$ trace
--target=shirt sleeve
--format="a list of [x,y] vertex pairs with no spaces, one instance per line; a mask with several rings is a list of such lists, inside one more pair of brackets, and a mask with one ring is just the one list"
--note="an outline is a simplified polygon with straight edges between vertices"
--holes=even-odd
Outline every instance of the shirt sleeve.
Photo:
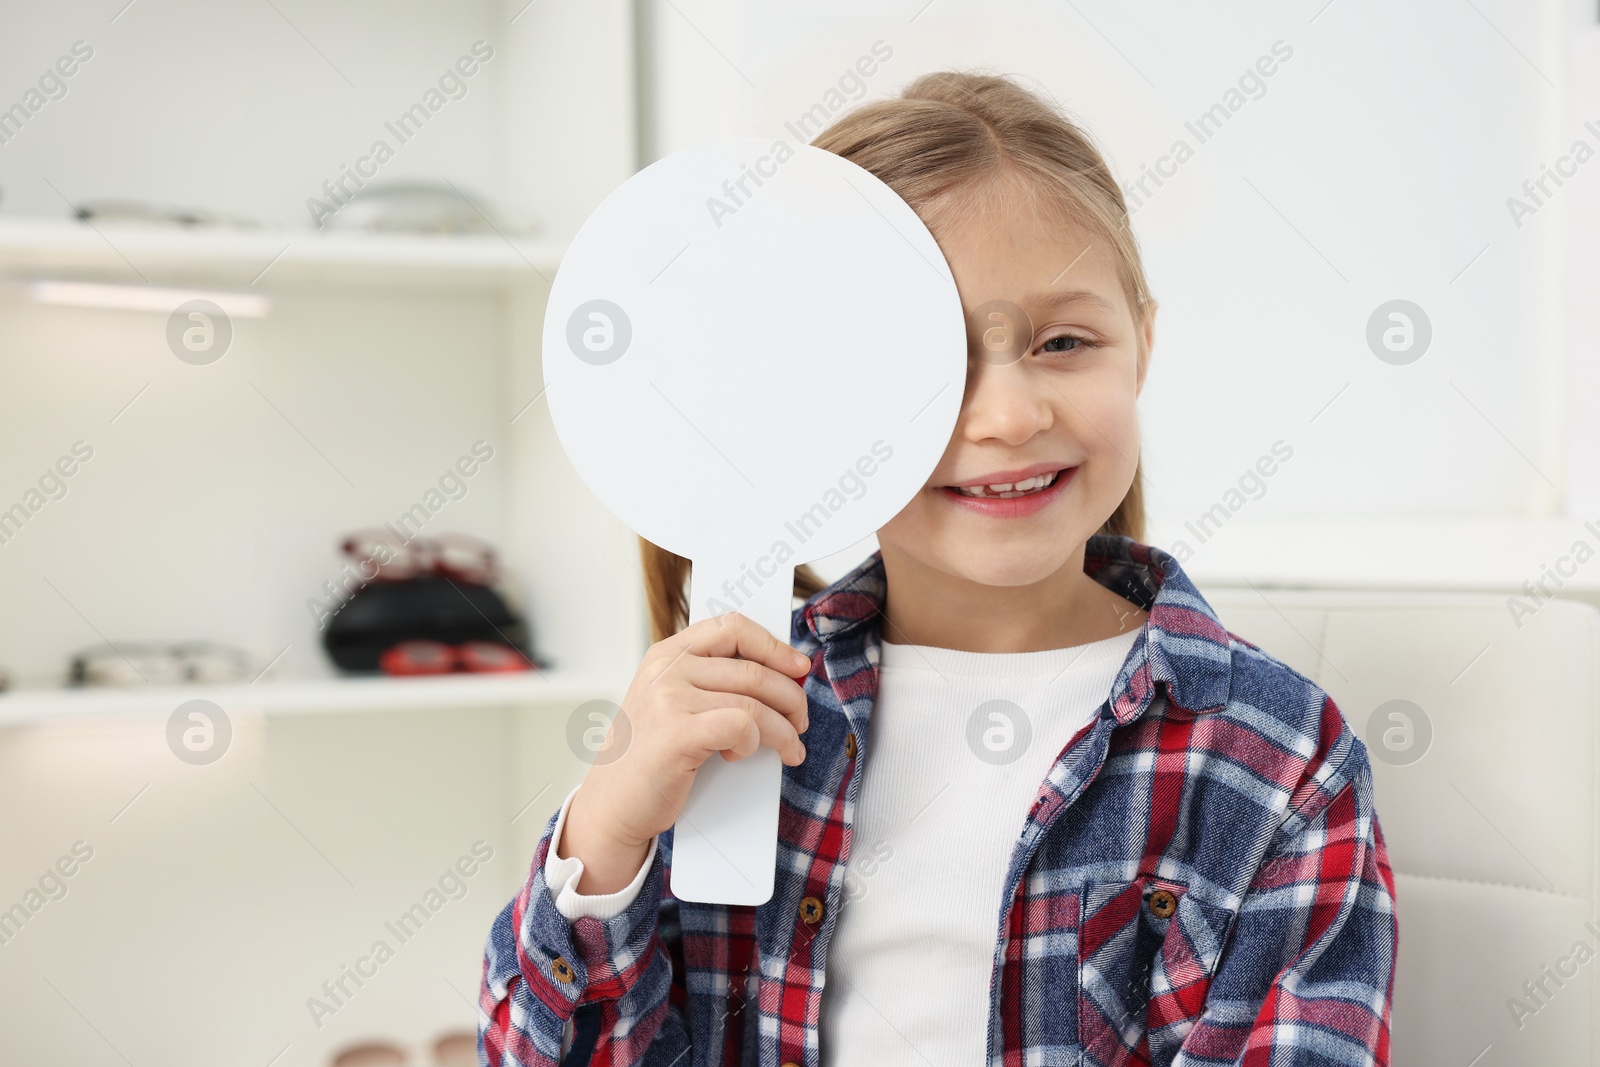
[[1202,1015],[1183,1040],[1178,1062],[1195,1064],[1362,1065],[1385,1067],[1389,1063],[1391,1002],[1398,935],[1393,877],[1376,812],[1367,753],[1329,698],[1324,697],[1324,742],[1294,791],[1286,820],[1280,825],[1238,911],[1232,934],[1207,993]]
[[585,869],[582,859],[574,857],[563,858],[559,854],[564,822],[572,800],[577,790],[576,786],[568,795],[557,814],[550,847],[545,863],[545,878],[558,909],[570,922],[586,916],[605,921],[617,917],[636,899],[653,864],[658,842],[653,838],[639,870],[628,885],[610,894],[582,894],[576,890]]
[[588,1063],[616,1067],[663,1067],[687,1056],[690,1041],[681,1011],[668,1003],[674,979],[671,958],[660,931],[665,879],[664,849],[653,846],[633,899],[610,918],[582,915],[570,920],[558,907],[545,871],[564,806],[550,819],[537,847],[527,883],[494,919],[487,941],[479,997],[479,1062],[490,1067],[556,1067],[562,1059],[566,1034],[589,1047]]

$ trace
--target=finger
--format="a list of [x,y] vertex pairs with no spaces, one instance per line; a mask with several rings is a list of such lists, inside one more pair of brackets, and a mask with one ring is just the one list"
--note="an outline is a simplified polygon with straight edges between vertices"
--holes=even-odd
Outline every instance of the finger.
[[767,705],[756,702],[751,712],[759,729],[761,743],[777,752],[786,765],[797,765],[803,761],[805,754],[804,746],[798,735],[797,728],[790,720]]
[[[744,718],[755,725],[757,743],[776,751],[786,765],[796,765],[804,760],[805,749],[793,724],[785,717],[763,704],[738,694],[721,694],[721,702],[717,702],[718,694],[705,694],[713,706],[688,716],[691,721],[711,715],[721,715],[731,707],[743,714]],[[740,758],[750,753],[741,749],[737,751]],[[738,748],[731,745],[724,748]]]
[[681,728],[690,753],[698,765],[719,751],[726,759],[736,760],[753,753],[760,744],[760,730],[754,718],[742,707],[724,706],[688,716]]
[[741,694],[751,697],[784,716],[802,734],[808,727],[808,702],[805,692],[798,682],[758,662],[740,659],[689,657],[681,669],[682,680],[699,689],[715,694]]
[[683,646],[674,643],[686,641],[692,654],[704,657],[736,657],[759,662],[792,678],[802,676],[810,671],[810,659],[740,612],[730,612],[691,625],[667,642],[674,654]]

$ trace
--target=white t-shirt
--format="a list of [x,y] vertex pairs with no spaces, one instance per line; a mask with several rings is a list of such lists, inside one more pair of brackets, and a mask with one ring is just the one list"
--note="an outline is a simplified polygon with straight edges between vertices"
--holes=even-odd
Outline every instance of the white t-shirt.
[[[1021,653],[979,653],[881,641],[877,693],[862,754],[866,762],[855,811],[843,896],[827,956],[820,1031],[824,1067],[872,1067],[901,1062],[965,1065],[984,1062],[991,972],[1006,870],[1036,792],[1067,741],[1095,717],[1140,631],[1135,629],[1115,637],[1067,648]],[[544,872],[558,908],[569,920],[586,914],[606,919],[622,912],[638,893],[653,858],[655,844],[630,886],[602,897],[575,893],[583,863],[549,851]],[[558,845],[570,794],[560,813],[553,841]]]
[[833,1067],[903,1063],[966,1065],[985,1063],[990,981],[1005,874],[1034,797],[1060,752],[1103,704],[1139,630],[1071,648],[1021,653],[976,653],[924,646],[882,643],[877,696],[869,723],[865,771],[858,796],[843,900],[827,956],[820,1029],[822,1064]]

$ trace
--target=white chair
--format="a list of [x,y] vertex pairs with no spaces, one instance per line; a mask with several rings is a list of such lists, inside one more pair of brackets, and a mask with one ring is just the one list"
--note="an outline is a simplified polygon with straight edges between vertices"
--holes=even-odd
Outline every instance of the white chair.
[[1322,591],[1205,587],[1201,589],[1226,628],[1302,673],[1328,692],[1366,743],[1373,768],[1377,808],[1396,882],[1400,943],[1392,1016],[1393,1062],[1398,1067],[1596,1066],[1600,1064],[1600,914],[1597,910],[1597,780],[1600,769],[1600,610],[1577,601],[1552,600],[1517,624],[1503,595]]

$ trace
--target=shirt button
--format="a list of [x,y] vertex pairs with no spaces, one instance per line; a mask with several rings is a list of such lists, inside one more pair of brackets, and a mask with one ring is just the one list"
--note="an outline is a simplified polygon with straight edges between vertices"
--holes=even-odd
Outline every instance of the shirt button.
[[563,984],[571,983],[575,976],[573,970],[563,957],[557,956],[551,962],[551,971],[554,978],[559,982]]
[[1174,894],[1164,889],[1158,889],[1151,894],[1148,900],[1148,904],[1151,914],[1157,918],[1162,919],[1170,918],[1174,914],[1177,907],[1177,900]]
[[823,912],[822,902],[814,896],[807,896],[801,902],[799,908],[799,915],[803,922],[809,925],[815,924],[821,919]]
[[845,748],[847,758],[853,759],[857,754],[857,743],[856,736],[852,733],[846,737]]

